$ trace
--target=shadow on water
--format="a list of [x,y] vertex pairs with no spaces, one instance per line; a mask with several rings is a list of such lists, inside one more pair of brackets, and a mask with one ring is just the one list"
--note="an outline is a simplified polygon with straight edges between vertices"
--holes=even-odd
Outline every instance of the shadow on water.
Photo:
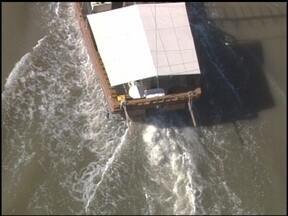
[[271,94],[262,67],[263,61],[262,44],[258,41],[253,41],[246,43],[239,43],[231,36],[219,29],[212,21],[208,19],[203,3],[186,3],[186,7],[189,21],[191,24],[191,29],[194,39],[202,75],[201,78],[201,85],[203,94],[201,98],[194,103],[194,109],[197,120],[200,125],[211,125],[243,119],[256,118],[259,111],[270,108],[274,106],[274,102]]
[[[257,118],[258,114],[261,110],[272,108],[274,103],[262,66],[264,63],[262,45],[260,41],[254,40],[243,43],[238,42],[230,35],[226,33],[216,26],[211,19],[209,19],[203,3],[190,3],[186,3],[186,8],[196,48],[201,71],[201,81],[202,95],[198,100],[193,103],[193,110],[198,125],[203,126],[232,122],[239,120]],[[166,112],[155,110],[149,111],[147,116],[160,116],[160,118],[167,119],[176,117],[182,119],[181,123],[174,122],[178,127],[191,126],[192,124],[191,118],[188,109],[187,105],[185,110],[181,110]]]

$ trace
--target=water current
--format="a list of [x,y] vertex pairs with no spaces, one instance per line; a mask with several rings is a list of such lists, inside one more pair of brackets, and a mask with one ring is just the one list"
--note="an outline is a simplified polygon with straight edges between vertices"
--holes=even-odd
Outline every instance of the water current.
[[[275,105],[271,108],[259,112],[255,118],[234,119],[227,121],[219,121],[224,111],[218,107],[217,96],[207,92],[205,98],[194,106],[198,127],[192,127],[190,116],[179,112],[150,114],[143,122],[130,122],[128,127],[125,119],[117,115],[107,115],[107,105],[83,42],[72,3],[32,3],[41,16],[39,20],[45,33],[38,43],[17,62],[6,81],[2,95],[2,181],[3,213],[8,214],[20,213],[25,214],[251,214],[284,213],[286,209],[286,200],[285,148],[286,128],[285,124],[286,94],[285,89],[272,73],[267,73],[269,86]],[[239,91],[211,51],[215,45],[211,38],[218,35],[206,32],[207,26],[195,25],[195,32],[206,51],[204,54],[213,67],[219,84],[225,85],[224,90],[239,108],[243,102]],[[210,124],[205,124],[200,110],[204,103],[210,104]],[[212,84],[206,87],[210,92],[216,92]],[[209,73],[204,70],[203,74],[208,77]],[[272,8],[282,7],[273,4]],[[234,53],[239,61],[239,55]],[[286,72],[281,70],[276,73]],[[234,107],[231,112],[236,112]]]

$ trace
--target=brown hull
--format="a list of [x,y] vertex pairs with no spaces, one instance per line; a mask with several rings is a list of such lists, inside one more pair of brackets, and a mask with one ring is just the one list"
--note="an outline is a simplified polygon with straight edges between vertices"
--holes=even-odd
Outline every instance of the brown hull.
[[[102,88],[104,93],[105,98],[108,104],[109,108],[112,113],[116,113],[123,112],[121,108],[120,104],[117,100],[117,94],[115,90],[111,88],[105,69],[100,56],[95,45],[91,30],[83,12],[80,2],[75,3],[76,12],[76,16],[79,23],[85,44],[87,50],[95,71],[99,79]],[[126,106],[129,111],[129,115],[132,111],[136,114],[151,108],[161,107],[167,110],[180,109],[184,109],[190,97],[193,101],[201,96],[201,88],[197,88],[192,91],[174,94],[169,94],[164,96],[145,99],[126,99]]]

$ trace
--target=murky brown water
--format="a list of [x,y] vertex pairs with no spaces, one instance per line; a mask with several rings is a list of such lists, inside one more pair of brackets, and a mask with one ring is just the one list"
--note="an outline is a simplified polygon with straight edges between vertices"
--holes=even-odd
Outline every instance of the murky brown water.
[[206,14],[201,10],[202,4],[193,4],[189,15],[193,22],[193,33],[200,51],[205,95],[195,106],[197,119],[201,126],[196,129],[191,127],[190,119],[183,113],[157,114],[149,116],[144,123],[135,122],[127,129],[124,119],[118,116],[106,117],[106,106],[99,84],[86,53],[74,15],[72,4],[62,3],[4,3],[2,9],[2,105],[2,178],[2,213],[7,214],[153,214],[284,214],[286,210],[286,130],[287,52],[286,3],[209,3],[205,5]]

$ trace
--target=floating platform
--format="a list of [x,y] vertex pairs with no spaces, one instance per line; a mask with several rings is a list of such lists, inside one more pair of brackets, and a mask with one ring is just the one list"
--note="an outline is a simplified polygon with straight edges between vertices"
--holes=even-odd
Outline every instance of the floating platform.
[[[193,101],[201,96],[200,79],[200,70],[192,34],[186,12],[185,3],[138,4],[129,6],[122,4],[113,10],[113,5],[105,4],[96,4],[96,12],[91,10],[88,3],[78,2],[75,5],[77,18],[89,56],[104,93],[109,109],[113,113],[123,113],[125,107],[129,115],[142,115],[147,109],[160,108],[165,110],[188,109],[187,103]],[[163,22],[168,15],[171,19],[171,24]],[[167,32],[173,32],[174,37],[165,37]],[[162,89],[156,94],[149,93],[158,89]],[[126,31],[127,38],[122,37]],[[176,46],[177,49],[171,49]],[[182,59],[176,59],[180,56]],[[162,44],[162,48],[158,47]]]

